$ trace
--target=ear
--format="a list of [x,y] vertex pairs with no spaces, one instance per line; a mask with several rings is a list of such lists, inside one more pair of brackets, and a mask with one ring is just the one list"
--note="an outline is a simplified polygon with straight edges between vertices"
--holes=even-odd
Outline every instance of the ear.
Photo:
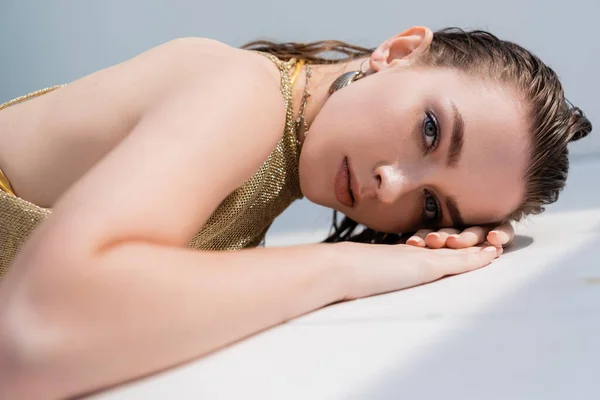
[[392,67],[401,64],[407,64],[420,54],[426,51],[429,47],[433,38],[433,33],[428,27],[413,27],[398,35],[391,38],[380,44],[372,54],[370,60],[371,69],[378,71]]

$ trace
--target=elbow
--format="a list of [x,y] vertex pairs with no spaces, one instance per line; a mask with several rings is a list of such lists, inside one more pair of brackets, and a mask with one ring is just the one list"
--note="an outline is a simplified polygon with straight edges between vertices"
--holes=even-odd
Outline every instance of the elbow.
[[44,366],[49,367],[54,363],[48,357],[49,349],[42,339],[49,333],[44,329],[33,326],[28,320],[27,313],[18,306],[0,307],[0,398],[4,399],[15,398],[23,399],[45,397],[51,392],[45,385],[42,378],[48,373],[44,370]]
[[[10,281],[1,282],[0,289],[0,399],[56,398],[68,395],[65,391],[69,373],[68,368],[73,357],[72,344],[68,338],[73,336],[70,328],[75,324],[72,308],[67,307],[69,300],[69,288],[73,283],[66,283],[71,279],[65,279],[66,269],[56,268],[53,274],[47,274],[48,269],[45,265],[38,269],[31,268],[23,273],[8,277]],[[17,263],[10,268],[20,268]]]
[[34,370],[32,356],[27,340],[18,334],[8,320],[7,311],[12,312],[2,307],[0,322],[0,398],[4,399],[15,398],[34,398],[36,393],[30,393],[33,387],[37,386],[33,378]]
[[73,369],[76,365],[73,361],[75,357],[71,332],[68,321],[55,315],[40,315],[44,311],[39,307],[20,304],[16,304],[0,308],[0,399],[20,399],[61,398],[72,395],[77,388],[76,375]]

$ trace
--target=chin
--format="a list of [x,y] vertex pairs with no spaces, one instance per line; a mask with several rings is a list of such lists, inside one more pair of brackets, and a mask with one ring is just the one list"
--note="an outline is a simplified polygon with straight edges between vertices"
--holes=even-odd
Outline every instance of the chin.
[[317,204],[321,204],[320,199],[318,188],[318,183],[311,173],[312,169],[305,159],[301,153],[299,164],[299,174],[300,188],[302,193],[305,198],[312,202]]
[[334,208],[334,204],[332,204],[331,198],[327,197],[323,190],[319,186],[319,182],[314,179],[310,179],[310,177],[307,179],[303,179],[301,174],[300,185],[301,191],[304,197],[311,202],[318,205],[330,208]]
[[313,181],[312,185],[309,179],[303,180],[301,177],[300,181],[300,185],[301,191],[304,197],[308,200],[319,205],[326,206],[328,205],[323,204],[323,200],[324,200],[315,186]]
[[306,199],[318,205],[330,208],[335,208],[340,206],[336,200],[330,171],[330,167],[324,157],[318,157],[318,153],[310,152],[309,148],[304,148],[301,153],[299,163],[299,174],[300,188],[303,195]]

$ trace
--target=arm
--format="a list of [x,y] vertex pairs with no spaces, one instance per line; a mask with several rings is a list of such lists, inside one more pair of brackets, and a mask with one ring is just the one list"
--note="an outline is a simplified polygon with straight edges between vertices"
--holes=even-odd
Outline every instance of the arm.
[[[52,216],[34,234],[0,285],[0,397],[60,397],[76,395],[137,377],[195,358],[253,333],[338,300],[399,289],[439,278],[447,272],[430,268],[397,268],[397,251],[387,251],[387,261],[375,246],[317,245],[280,249],[257,249],[226,253],[197,252],[182,248],[227,194],[249,177],[267,155],[283,131],[283,108],[278,88],[278,79],[262,65],[241,70],[208,65],[196,80],[176,90],[141,119],[130,135],[60,199]],[[383,267],[376,271],[362,266],[377,253]],[[485,265],[491,256],[469,256],[469,267]],[[402,258],[406,265],[413,265],[420,248]],[[424,267],[436,266],[436,258],[427,256]],[[465,264],[462,258],[453,265]]]
[[[203,355],[251,334],[341,299],[343,295],[340,275],[333,272],[343,261],[335,256],[332,246],[318,245],[276,249],[259,249],[227,253],[208,253],[140,243],[121,245],[85,265],[86,272],[61,272],[61,282],[40,286],[48,294],[20,293],[34,303],[15,305],[4,310],[10,313],[1,336],[11,342],[0,344],[8,359],[0,357],[3,374],[0,378],[2,398],[55,397],[69,396],[108,386],[163,369]],[[37,287],[24,287],[25,291],[36,291]]]
[[0,285],[0,397],[61,396],[81,393],[155,371],[196,357],[254,332],[339,299],[337,287],[324,277],[330,266],[328,248],[289,250],[296,261],[291,262],[282,248],[234,253],[207,253],[182,249],[221,201],[257,169],[278,141],[284,126],[285,110],[279,89],[279,72],[261,56],[224,52],[213,58],[221,62],[203,65],[197,74],[150,108],[126,139],[59,200],[51,217],[33,235]]

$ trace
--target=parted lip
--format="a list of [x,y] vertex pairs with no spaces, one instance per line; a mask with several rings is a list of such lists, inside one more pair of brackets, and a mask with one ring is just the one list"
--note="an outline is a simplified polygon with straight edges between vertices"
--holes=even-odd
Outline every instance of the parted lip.
[[334,181],[334,189],[337,200],[344,206],[349,207],[353,207],[353,201],[352,197],[350,193],[350,175],[347,161],[347,157],[344,157],[339,167],[336,175]]
[[360,186],[357,179],[356,175],[353,170],[350,160],[346,157],[347,166],[348,164],[349,178],[349,183],[351,194],[353,201],[353,207],[355,208],[359,205],[361,197],[360,196]]
[[352,208],[357,206],[359,202],[359,185],[355,175],[352,170],[351,164],[348,157],[344,157],[341,163],[335,178],[334,181],[334,189],[337,200],[344,206]]

